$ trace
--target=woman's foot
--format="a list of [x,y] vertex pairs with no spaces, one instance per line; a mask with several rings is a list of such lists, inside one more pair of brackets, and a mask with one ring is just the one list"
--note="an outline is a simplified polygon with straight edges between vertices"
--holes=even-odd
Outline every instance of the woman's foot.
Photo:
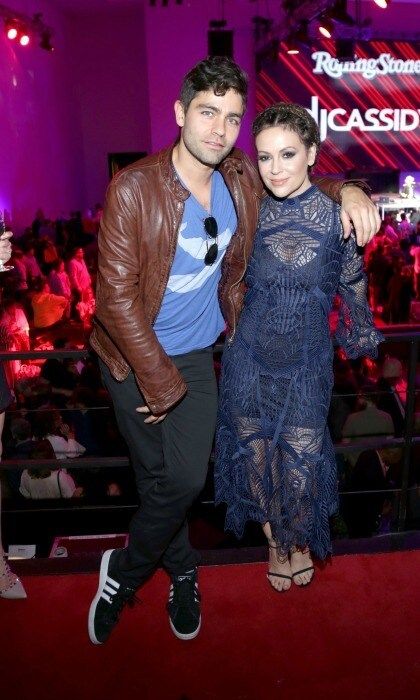
[[267,575],[268,580],[274,589],[280,592],[283,592],[287,590],[291,587],[292,579],[292,573],[288,555],[282,555],[274,544],[269,544],[269,569]]
[[309,585],[313,578],[314,574],[314,568],[309,549],[302,550],[294,549],[290,554],[290,563],[293,581],[297,586],[302,587]]

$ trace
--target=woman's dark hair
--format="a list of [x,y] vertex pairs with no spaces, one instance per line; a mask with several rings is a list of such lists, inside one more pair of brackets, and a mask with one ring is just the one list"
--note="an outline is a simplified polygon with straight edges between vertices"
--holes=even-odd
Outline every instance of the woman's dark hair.
[[252,126],[252,132],[255,138],[262,131],[270,127],[281,126],[296,133],[307,149],[314,144],[316,147],[316,158],[318,154],[320,146],[320,138],[319,129],[315,121],[305,108],[295,103],[291,103],[279,102],[267,108],[258,115],[255,119]]
[[48,435],[53,434],[57,434],[58,426],[61,417],[59,411],[56,409],[48,409],[37,412],[34,417],[33,422],[34,434],[39,440],[43,440]]
[[242,96],[244,111],[246,106],[247,97],[248,81],[246,73],[230,58],[223,56],[213,56],[202,60],[191,69],[184,78],[181,88],[180,95],[180,100],[186,112],[197,93],[204,91],[213,91],[215,95],[224,95],[230,88]]
[[[44,440],[40,440],[34,447],[30,453],[30,459],[37,460],[47,460],[56,458],[54,450],[50,442],[46,439]],[[31,478],[38,479],[43,479],[49,477],[51,474],[51,470],[45,466],[46,467],[31,468],[27,470]]]

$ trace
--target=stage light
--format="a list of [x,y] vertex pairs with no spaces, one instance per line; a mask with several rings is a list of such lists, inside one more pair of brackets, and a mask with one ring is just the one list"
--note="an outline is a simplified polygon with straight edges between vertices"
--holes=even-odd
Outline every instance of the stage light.
[[15,27],[11,27],[7,32],[7,37],[11,40],[12,40],[16,39],[18,32],[16,28]]
[[37,13],[31,16],[22,12],[18,12],[0,3],[0,18],[4,23],[5,34],[10,40],[20,44],[23,48],[36,41],[41,48],[50,52],[54,50],[52,39],[54,33],[52,28],[45,24],[42,17],[42,13]]
[[18,34],[18,23],[17,21],[13,19],[14,20],[6,20],[5,23],[5,28],[6,34],[9,40],[14,40],[17,38]]
[[295,55],[299,54],[300,50],[297,42],[294,37],[290,36],[285,42],[285,49],[287,54],[291,55]]
[[331,19],[325,16],[319,19],[319,25],[318,29],[321,34],[325,37],[327,38],[331,38],[334,30],[333,23]]
[[23,46],[27,46],[30,42],[30,38],[29,34],[25,31],[23,31],[19,38],[19,43]]
[[391,0],[374,0],[375,4],[382,9],[386,9],[389,5]]

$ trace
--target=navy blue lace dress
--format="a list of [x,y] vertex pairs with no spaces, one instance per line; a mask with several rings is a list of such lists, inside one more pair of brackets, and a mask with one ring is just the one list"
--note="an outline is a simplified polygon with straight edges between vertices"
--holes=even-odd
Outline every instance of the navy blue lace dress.
[[337,333],[339,342],[351,359],[360,355],[376,356],[378,343],[383,339],[374,326],[366,298],[366,280],[363,270],[363,258],[358,253],[354,239],[344,240],[339,214],[339,206],[329,199],[314,185],[297,197],[280,200],[268,196],[263,202],[253,252],[246,276],[247,291],[242,312],[232,344],[225,349],[223,356],[216,444],[215,481],[216,501],[227,503],[226,527],[241,537],[247,520],[268,523],[280,552],[288,552],[292,546],[307,547],[322,559],[331,551],[329,518],[337,509],[337,484],[334,451],[326,424],[333,382],[333,351],[328,318],[335,295],[341,296],[340,318]]

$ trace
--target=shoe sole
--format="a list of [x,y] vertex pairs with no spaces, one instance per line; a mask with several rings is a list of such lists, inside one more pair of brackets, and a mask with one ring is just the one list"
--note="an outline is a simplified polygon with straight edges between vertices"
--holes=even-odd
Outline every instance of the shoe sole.
[[187,634],[183,634],[178,631],[177,630],[174,626],[170,618],[169,619],[170,626],[172,631],[177,638],[184,641],[191,640],[195,638],[199,633],[201,628],[201,614],[200,616],[198,625],[195,631],[194,632]]
[[102,557],[100,569],[98,590],[90,606],[88,618],[88,632],[90,640],[94,645],[99,645],[104,643],[97,639],[94,629],[94,623],[96,608],[102,594],[108,572],[109,562],[113,549],[105,551]]

